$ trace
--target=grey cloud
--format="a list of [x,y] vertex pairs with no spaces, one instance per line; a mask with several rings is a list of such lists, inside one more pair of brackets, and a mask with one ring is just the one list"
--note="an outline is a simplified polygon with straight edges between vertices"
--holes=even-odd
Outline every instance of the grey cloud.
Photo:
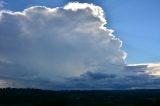
[[[130,65],[124,66],[124,69],[121,74],[106,74],[98,73],[88,72],[84,74],[77,78],[70,79],[70,83],[71,81],[73,85],[72,86],[76,88],[77,86],[82,89],[156,89],[160,88],[159,83],[160,85],[160,78],[156,76],[150,75],[147,73],[145,72],[148,70],[148,66],[152,64],[138,64],[136,65]],[[148,71],[152,71],[154,70],[150,70]],[[156,67],[158,65],[157,63]]]
[[116,77],[116,75],[114,74],[110,74],[96,73],[92,72],[88,72],[80,76],[86,78],[91,78],[89,79],[94,80],[107,79],[105,78],[109,79],[112,79]]

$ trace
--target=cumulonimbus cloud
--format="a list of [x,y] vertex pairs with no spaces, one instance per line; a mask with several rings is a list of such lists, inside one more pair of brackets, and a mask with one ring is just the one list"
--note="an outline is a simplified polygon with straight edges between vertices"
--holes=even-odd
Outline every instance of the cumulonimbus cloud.
[[[132,78],[128,75],[136,75],[141,72],[145,75],[153,75],[151,70],[155,69],[146,65],[143,67],[132,66],[127,66],[125,62],[126,53],[121,49],[122,42],[112,34],[113,30],[106,28],[106,20],[104,16],[104,12],[102,8],[98,6],[92,4],[82,3],[70,3],[63,7],[52,8],[48,8],[43,6],[36,6],[28,8],[21,12],[4,11],[0,11],[0,78],[9,82],[15,87],[16,86],[22,87],[23,86],[31,87],[36,84],[30,83],[24,84],[23,82],[31,81],[36,83],[38,87],[42,83],[46,81],[50,82],[45,88],[50,87],[54,89],[54,87],[58,88],[91,88],[114,88],[117,83],[122,83],[116,79],[121,79],[122,82],[126,78]],[[113,81],[115,84],[109,84],[109,81]],[[133,72],[129,71],[133,70]]]

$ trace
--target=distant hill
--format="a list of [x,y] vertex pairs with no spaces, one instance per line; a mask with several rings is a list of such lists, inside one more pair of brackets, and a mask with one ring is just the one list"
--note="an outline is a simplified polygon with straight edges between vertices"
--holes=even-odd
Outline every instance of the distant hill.
[[35,89],[15,89],[8,88],[4,89],[0,89],[0,106],[160,106],[160,90],[119,90],[107,91],[103,90],[99,91],[91,91],[93,90],[87,91],[61,91],[54,91]]

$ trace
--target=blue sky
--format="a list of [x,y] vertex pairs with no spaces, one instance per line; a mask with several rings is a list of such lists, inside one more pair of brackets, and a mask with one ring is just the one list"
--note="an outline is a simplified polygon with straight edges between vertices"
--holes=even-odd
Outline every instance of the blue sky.
[[[79,2],[84,2],[93,3],[100,6],[104,9],[108,22],[107,27],[112,29],[115,31],[114,34],[123,41],[123,47],[122,47],[128,54],[126,61],[128,63],[151,63],[160,62],[160,45],[159,47],[160,32],[159,27],[160,29],[160,16],[159,12],[160,8],[160,1],[158,0],[86,0],[79,0]],[[36,5],[44,5],[42,6],[52,7],[63,6],[69,2],[69,0],[4,0],[6,3],[4,7],[4,9],[6,9],[14,11],[20,11],[28,7]],[[72,0],[70,1],[74,1],[76,0]]]

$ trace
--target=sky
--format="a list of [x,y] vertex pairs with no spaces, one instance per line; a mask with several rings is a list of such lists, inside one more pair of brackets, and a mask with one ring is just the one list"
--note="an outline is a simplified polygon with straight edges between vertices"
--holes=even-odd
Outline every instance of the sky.
[[159,23],[160,16],[159,12],[160,6],[159,8],[160,0],[140,0],[142,1],[134,0],[130,1],[124,0],[63,0],[20,0],[22,1],[14,0],[0,0],[0,76],[0,87],[28,87],[50,89],[134,89],[141,88],[145,89],[152,88],[160,88],[160,50],[159,42],[160,36]]

